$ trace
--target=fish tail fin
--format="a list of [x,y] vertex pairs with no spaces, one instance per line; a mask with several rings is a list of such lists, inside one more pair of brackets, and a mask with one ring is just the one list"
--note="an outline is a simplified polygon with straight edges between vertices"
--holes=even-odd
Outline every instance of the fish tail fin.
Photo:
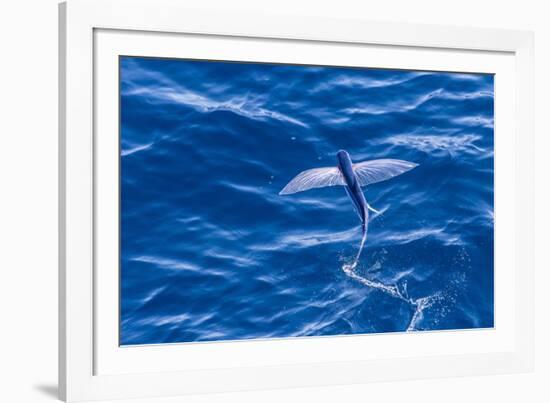
[[365,208],[365,213],[366,213],[364,222],[363,220],[362,223],[362,236],[359,248],[354,260],[352,264],[348,266],[351,270],[355,269],[358,263],[360,256],[365,244],[367,236],[368,226],[368,209]]
[[380,215],[384,212],[382,211],[380,211],[375,209],[367,203],[367,209],[378,215]]
[[362,233],[363,237],[365,237],[368,230],[369,215],[369,211],[368,204],[367,204],[364,209],[364,218],[362,221]]

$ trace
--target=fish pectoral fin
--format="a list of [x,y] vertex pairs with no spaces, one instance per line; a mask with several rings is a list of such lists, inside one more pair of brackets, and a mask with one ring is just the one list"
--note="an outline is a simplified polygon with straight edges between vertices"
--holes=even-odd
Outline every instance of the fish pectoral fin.
[[387,180],[404,173],[418,166],[418,164],[408,161],[391,159],[381,159],[377,160],[371,160],[353,164],[353,170],[361,187]]
[[345,185],[344,179],[337,167],[325,167],[323,168],[316,168],[304,171],[299,174],[290,181],[279,193],[279,195],[284,195],[296,193],[315,188],[320,188],[339,185]]

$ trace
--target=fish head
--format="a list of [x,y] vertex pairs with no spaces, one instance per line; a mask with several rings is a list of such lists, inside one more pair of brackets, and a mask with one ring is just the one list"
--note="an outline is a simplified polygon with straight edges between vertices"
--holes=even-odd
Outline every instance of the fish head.
[[339,163],[339,166],[343,166],[350,165],[351,163],[351,159],[348,152],[344,150],[339,150],[337,153],[337,159]]

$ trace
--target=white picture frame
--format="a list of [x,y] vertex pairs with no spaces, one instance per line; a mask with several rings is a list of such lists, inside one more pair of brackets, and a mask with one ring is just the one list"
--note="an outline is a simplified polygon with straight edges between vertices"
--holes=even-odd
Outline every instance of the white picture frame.
[[[60,202],[59,339],[59,387],[61,398],[68,401],[176,395],[269,388],[341,384],[420,378],[531,371],[533,366],[533,152],[533,35],[528,32],[404,24],[259,15],[234,15],[185,9],[184,2],[168,0],[71,0],[60,5],[60,85],[59,198]],[[98,138],[97,132],[112,133],[117,107],[111,88],[117,84],[113,61],[120,54],[132,53],[153,56],[181,56],[241,60],[332,63],[327,58],[327,49],[346,65],[364,65],[364,55],[376,56],[378,67],[428,68],[450,71],[470,71],[497,72],[495,121],[500,134],[496,138],[496,238],[495,267],[502,275],[496,275],[496,328],[485,331],[427,332],[379,336],[359,336],[277,340],[124,348],[118,346],[116,307],[111,310],[118,287],[116,261],[108,252],[119,221],[108,212],[116,197],[108,178],[117,168],[113,163],[116,135]]]

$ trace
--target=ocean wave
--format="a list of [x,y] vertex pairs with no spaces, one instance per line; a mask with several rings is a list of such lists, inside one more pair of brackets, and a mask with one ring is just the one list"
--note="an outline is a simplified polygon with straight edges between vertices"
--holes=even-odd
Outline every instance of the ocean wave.
[[459,235],[447,233],[445,228],[428,228],[424,227],[405,231],[394,230],[390,231],[379,231],[371,241],[375,242],[379,245],[402,245],[417,241],[426,238],[434,239],[446,246],[457,245],[462,245],[463,243]]
[[314,234],[310,232],[303,232],[289,233],[279,236],[273,243],[279,248],[287,249],[292,248],[299,248],[299,249],[331,243],[340,242],[345,242],[350,241],[357,237],[358,233],[357,228],[352,228],[348,230],[338,232],[320,231]]
[[393,98],[384,102],[370,102],[367,104],[360,104],[351,108],[347,108],[342,111],[344,114],[353,115],[363,114],[372,115],[379,115],[384,114],[412,112],[428,102],[435,102],[436,100],[459,101],[473,100],[481,98],[488,98],[492,99],[495,96],[490,92],[486,91],[468,92],[451,92],[447,91],[442,88],[438,88],[430,92],[418,95],[412,96],[403,95],[397,99]]
[[128,97],[133,96],[147,99],[149,103],[170,103],[189,107],[194,109],[199,112],[204,113],[219,111],[225,111],[232,112],[247,118],[263,121],[270,119],[302,126],[307,128],[308,124],[279,112],[264,108],[261,100],[252,98],[245,96],[234,97],[228,100],[222,101],[213,100],[183,88],[161,87],[155,86],[153,87],[140,87],[124,91],[122,95]]
[[156,268],[173,271],[185,271],[203,274],[213,276],[224,276],[225,274],[223,271],[201,267],[186,261],[182,261],[180,260],[167,258],[151,256],[136,256],[129,259],[132,261],[142,263],[147,263],[152,265]]
[[314,94],[321,91],[327,91],[331,92],[335,90],[336,87],[353,88],[367,89],[376,88],[381,88],[400,85],[420,77],[431,74],[428,72],[407,72],[391,77],[385,79],[361,76],[340,75],[329,81],[320,83],[311,89],[310,92]]
[[152,256],[136,256],[131,258],[132,261],[154,264],[158,267],[166,269],[175,270],[182,270],[199,271],[199,268],[191,264],[171,259],[154,257]]
[[[229,111],[247,118],[263,121],[270,119],[286,123],[290,123],[308,128],[306,123],[285,114],[265,107],[264,96],[247,93],[237,95],[233,94],[225,99],[217,100],[210,97],[220,91],[209,91],[209,95],[199,93],[169,79],[159,73],[153,73],[134,67],[129,78],[123,73],[126,78],[123,82],[124,86],[121,95],[125,97],[135,97],[144,99],[153,104],[174,104],[192,108],[198,112],[205,113],[219,111]],[[143,82],[143,78],[147,78],[147,84]]]
[[148,149],[155,144],[152,142],[150,143],[139,145],[134,145],[129,148],[122,149],[121,151],[121,155],[122,157],[130,155],[135,153],[141,151]]
[[481,136],[473,134],[461,134],[449,135],[437,134],[433,135],[429,134],[398,134],[386,138],[379,141],[379,143],[412,148],[429,154],[437,150],[444,150],[454,155],[458,153],[484,153],[486,150],[475,144],[481,140]]

